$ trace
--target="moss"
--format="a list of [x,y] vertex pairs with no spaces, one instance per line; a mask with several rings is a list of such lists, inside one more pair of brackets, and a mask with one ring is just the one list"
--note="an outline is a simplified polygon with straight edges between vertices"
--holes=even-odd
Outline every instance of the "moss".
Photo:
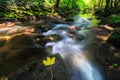
[[114,27],[120,27],[120,15],[112,15],[106,18],[101,21],[102,24],[108,24]]
[[116,28],[113,33],[110,37],[110,39],[120,39],[120,28]]

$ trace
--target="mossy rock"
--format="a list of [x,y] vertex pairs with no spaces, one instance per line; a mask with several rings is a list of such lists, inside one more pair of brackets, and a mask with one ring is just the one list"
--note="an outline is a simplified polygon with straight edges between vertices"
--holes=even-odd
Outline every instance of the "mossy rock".
[[107,24],[114,27],[120,27],[120,15],[112,15],[104,19],[99,23],[103,24]]
[[119,50],[120,50],[120,28],[116,28],[112,34],[109,38],[107,42],[108,42],[114,46]]

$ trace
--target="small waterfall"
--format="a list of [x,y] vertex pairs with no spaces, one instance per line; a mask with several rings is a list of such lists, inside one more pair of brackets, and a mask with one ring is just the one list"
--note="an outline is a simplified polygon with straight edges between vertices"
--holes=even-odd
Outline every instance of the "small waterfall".
[[68,70],[69,74],[72,78],[72,80],[103,80],[102,76],[99,70],[96,65],[95,65],[90,61],[86,55],[83,50],[85,47],[86,46],[92,42],[94,40],[90,37],[92,36],[90,31],[84,28],[91,26],[90,25],[90,21],[84,18],[84,19],[82,18],[78,18],[80,19],[76,19],[78,20],[72,24],[78,27],[81,27],[85,30],[76,30],[75,33],[85,37],[80,41],[75,40],[77,39],[71,38],[68,34],[69,30],[66,29],[71,25],[64,24],[60,24],[55,27],[51,30],[47,32],[43,33],[43,35],[48,36],[46,35],[51,35],[56,34],[62,37],[62,39],[58,41],[54,42],[48,42],[46,45],[46,47],[51,46],[52,48],[52,54],[60,53],[60,54],[63,58],[66,66]]
[[76,27],[81,27],[82,29],[89,28],[93,25],[92,24],[91,21],[83,17],[77,16],[76,16],[72,19],[74,19],[73,25],[78,26]]

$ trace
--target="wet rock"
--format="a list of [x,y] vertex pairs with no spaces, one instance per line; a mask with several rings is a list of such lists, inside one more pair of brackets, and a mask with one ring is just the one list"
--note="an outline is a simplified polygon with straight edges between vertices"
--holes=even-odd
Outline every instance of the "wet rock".
[[116,28],[112,34],[107,41],[108,43],[112,45],[120,51],[120,28]]
[[120,20],[120,15],[111,15],[103,19],[100,23],[101,24],[107,24],[115,28],[118,27],[120,27],[120,23],[119,18]]
[[55,35],[47,35],[49,36],[39,35],[35,36],[34,38],[38,44],[43,45],[41,46],[45,46],[46,43],[49,42],[57,41],[61,39],[59,35],[53,34]]
[[4,46],[6,43],[6,39],[4,38],[0,38],[0,48]]
[[35,26],[35,28],[37,32],[37,33],[41,33],[46,32],[49,30],[51,30],[54,26],[54,24],[50,23],[45,24],[47,23],[37,23]]
[[0,28],[9,27],[11,27],[15,25],[15,22],[8,22],[0,24]]
[[[99,49],[98,53],[99,51],[98,55],[99,53],[99,58],[97,59],[100,59],[103,64],[107,66],[117,62],[118,63],[120,64],[119,62],[120,56],[120,52],[116,51],[118,50],[116,49],[112,46],[107,43],[104,43],[100,45]],[[103,49],[104,49],[104,50],[103,51]]]
[[16,27],[11,29],[5,34],[10,35],[21,33],[35,33],[35,29],[32,27],[28,27],[20,28]]
[[24,46],[33,44],[35,42],[33,41],[31,36],[24,34],[20,34],[22,35],[16,35],[9,39],[6,45],[8,45],[10,49],[15,49],[20,48]]
[[91,28],[91,31],[94,33],[96,41],[94,42],[98,43],[102,43],[106,42],[112,33],[114,29],[114,28],[111,27],[107,25],[100,25],[99,27]]
[[[98,51],[95,58],[96,58],[96,60],[100,65],[101,63],[102,68],[104,69],[104,73],[107,74],[105,76],[106,80],[110,79],[108,80],[114,80],[112,79],[117,80],[119,80],[120,79],[119,75],[120,71],[118,69],[119,65],[120,67],[120,52],[114,47],[107,43],[104,43],[100,45],[98,49]],[[118,66],[118,67],[114,67],[113,64],[117,64]],[[112,66],[112,68],[109,67]]]
[[[14,72],[9,76],[9,80],[24,80],[22,79],[27,80],[48,80],[52,79],[51,73],[50,72],[50,68],[43,65],[42,62],[43,59],[46,59],[46,57],[45,57],[41,60],[34,61],[20,68],[15,72]],[[54,65],[52,66],[50,67],[52,67],[53,75],[53,80],[71,80],[66,70],[66,68],[62,59],[60,55],[58,54],[54,55],[51,56],[54,57],[52,56],[56,57],[56,60]]]
[[[26,64],[32,60],[37,58],[41,58],[40,59],[47,55],[48,53],[46,51],[45,47],[41,46],[41,44],[38,44],[33,37],[35,35],[30,35],[26,34],[22,33],[24,34],[14,35],[13,35],[7,40],[6,41],[4,44],[1,44],[0,53],[0,77],[3,74],[7,75],[14,71],[21,66]],[[4,43],[4,40],[3,41]]]
[[67,33],[68,36],[78,41],[80,41],[84,39],[86,37],[78,31],[79,32],[69,30]]
[[38,55],[39,58],[41,58],[45,56],[46,55],[48,54],[45,52],[45,48],[39,45],[35,44],[32,45],[26,46],[24,46],[11,52],[11,54],[8,54],[5,59],[6,60],[20,60],[20,59],[24,61],[27,59]]

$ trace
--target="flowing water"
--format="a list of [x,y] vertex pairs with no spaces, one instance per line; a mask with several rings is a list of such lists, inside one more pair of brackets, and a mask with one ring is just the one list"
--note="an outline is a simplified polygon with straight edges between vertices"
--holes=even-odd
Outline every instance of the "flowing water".
[[48,42],[46,45],[46,47],[52,47],[52,51],[51,53],[53,54],[60,53],[60,54],[63,58],[68,71],[70,76],[72,77],[72,80],[103,80],[103,78],[98,67],[91,61],[88,55],[91,55],[92,57],[92,53],[90,52],[89,51],[86,55],[85,51],[88,51],[86,50],[90,48],[89,47],[87,48],[85,47],[90,45],[89,44],[93,43],[94,39],[92,36],[93,36],[92,32],[88,29],[85,28],[89,28],[91,24],[89,20],[81,18],[79,19],[77,19],[76,23],[74,20],[74,24],[72,26],[74,25],[78,27],[80,27],[83,29],[81,30],[76,30],[74,31],[77,36],[79,36],[77,35],[81,36],[85,37],[81,40],[75,39],[74,38],[69,36],[69,30],[65,29],[67,28],[71,27],[70,26],[66,24],[60,24],[56,25],[53,29],[47,32],[46,32],[42,34],[46,36],[55,34],[61,36],[59,37],[63,38],[55,42]]
[[[93,43],[94,39],[93,36],[92,38],[93,34],[89,29],[86,28],[90,28],[91,24],[92,23],[88,20],[84,18],[74,18],[76,19],[73,24],[74,25],[60,24],[56,25],[53,29],[48,31],[49,32],[45,32],[42,34],[46,36],[50,35],[54,35],[55,34],[62,38],[61,39],[57,41],[53,42],[48,42],[46,45],[46,47],[52,47],[52,49],[51,53],[54,54],[59,53],[62,57],[63,58],[69,74],[72,78],[72,80],[103,80],[103,78],[99,69],[92,61],[90,57],[92,56],[92,49],[91,52],[89,51],[90,47],[87,47],[92,43]],[[68,33],[72,30],[69,30],[70,26],[75,26],[79,28],[83,28],[81,30],[77,29],[71,31],[75,34]],[[8,30],[12,28],[2,28],[4,29],[0,29],[0,34],[4,34],[3,32],[7,31]],[[16,26],[11,29],[18,27],[16,28],[21,28],[20,26]],[[81,37],[81,39],[76,38],[76,36],[79,37]],[[84,52],[88,52],[87,54]],[[72,36],[72,37],[70,36],[71,34]]]

